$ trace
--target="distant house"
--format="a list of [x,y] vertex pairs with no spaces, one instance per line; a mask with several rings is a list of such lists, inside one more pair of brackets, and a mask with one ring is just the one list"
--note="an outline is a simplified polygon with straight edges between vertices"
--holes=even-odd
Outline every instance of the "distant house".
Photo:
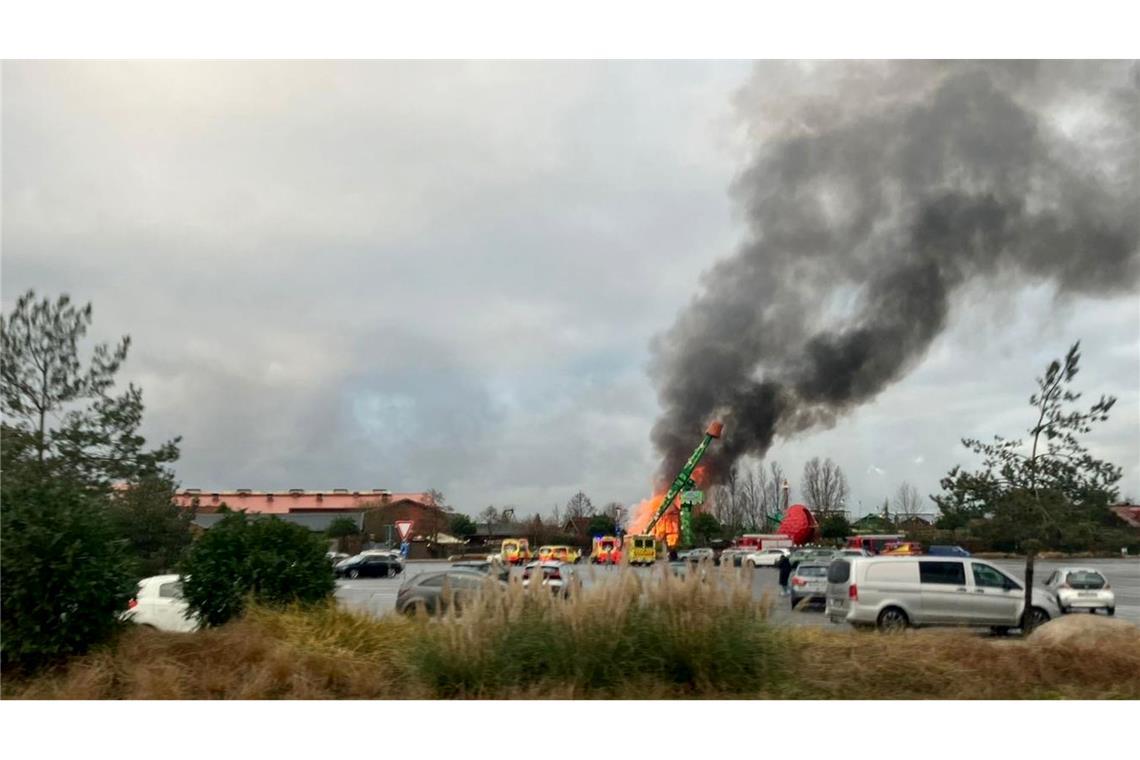
[[858,519],[851,523],[852,530],[856,533],[874,533],[893,532],[896,526],[879,514],[868,514]]
[[1140,528],[1140,505],[1126,504],[1120,504],[1109,507],[1110,509],[1118,518],[1131,527],[1136,528]]
[[928,528],[932,527],[936,518],[931,514],[916,514],[900,517],[896,523],[897,527],[904,530],[912,530]]
[[506,538],[521,537],[527,535],[525,527],[515,522],[500,522],[489,523],[477,523],[475,531],[471,538],[472,542],[487,544],[499,542]]
[[580,539],[587,540],[591,538],[589,527],[591,521],[591,517],[572,517],[567,519],[562,527],[562,531],[566,534]]

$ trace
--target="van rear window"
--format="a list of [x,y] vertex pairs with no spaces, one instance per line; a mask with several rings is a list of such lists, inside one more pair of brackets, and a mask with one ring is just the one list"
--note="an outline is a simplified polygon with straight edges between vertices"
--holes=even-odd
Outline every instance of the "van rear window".
[[921,561],[920,566],[920,579],[922,584],[939,584],[965,586],[965,577],[964,564],[960,562]]
[[845,583],[849,580],[850,574],[850,563],[842,559],[836,559],[828,566],[827,577],[829,583]]

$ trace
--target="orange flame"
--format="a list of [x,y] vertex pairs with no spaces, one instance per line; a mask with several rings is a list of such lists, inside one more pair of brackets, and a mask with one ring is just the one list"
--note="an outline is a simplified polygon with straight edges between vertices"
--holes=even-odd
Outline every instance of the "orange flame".
[[[632,506],[626,532],[630,534],[642,534],[658,510],[668,490],[668,486],[660,486],[652,496]],[[654,535],[660,540],[664,540],[669,547],[676,547],[680,538],[680,512],[678,498],[674,501],[654,527]],[[698,488],[704,489],[708,481],[707,469],[703,466],[698,466],[694,471],[692,477]]]

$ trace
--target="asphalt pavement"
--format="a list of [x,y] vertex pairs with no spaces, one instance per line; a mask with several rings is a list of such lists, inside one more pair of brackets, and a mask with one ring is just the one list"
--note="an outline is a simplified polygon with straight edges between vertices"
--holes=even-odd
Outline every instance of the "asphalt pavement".
[[[1121,559],[1045,561],[1035,562],[1035,586],[1040,585],[1054,569],[1064,566],[1085,566],[1097,569],[1107,577],[1116,596],[1118,618],[1140,624],[1140,558]],[[336,595],[341,604],[352,609],[376,615],[382,615],[393,611],[398,590],[406,578],[421,573],[446,569],[450,563],[443,561],[408,562],[403,574],[393,578],[366,578],[338,581]],[[792,612],[786,598],[780,598],[776,570],[772,568],[758,568],[751,571],[753,597],[758,600],[766,597],[772,600],[772,618],[778,622],[796,625],[831,626],[822,613],[822,606],[812,606]],[[603,582],[620,572],[620,568],[582,564],[577,566],[584,587]],[[1019,580],[1024,578],[1024,560],[987,560]],[[633,568],[634,572],[648,575],[656,568]]]

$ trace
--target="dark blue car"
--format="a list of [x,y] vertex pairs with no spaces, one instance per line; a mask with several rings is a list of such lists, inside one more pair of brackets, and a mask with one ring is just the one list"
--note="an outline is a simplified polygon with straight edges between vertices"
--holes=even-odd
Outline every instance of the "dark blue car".
[[939,545],[931,545],[925,553],[929,556],[968,557],[971,557],[970,552],[959,546]]

